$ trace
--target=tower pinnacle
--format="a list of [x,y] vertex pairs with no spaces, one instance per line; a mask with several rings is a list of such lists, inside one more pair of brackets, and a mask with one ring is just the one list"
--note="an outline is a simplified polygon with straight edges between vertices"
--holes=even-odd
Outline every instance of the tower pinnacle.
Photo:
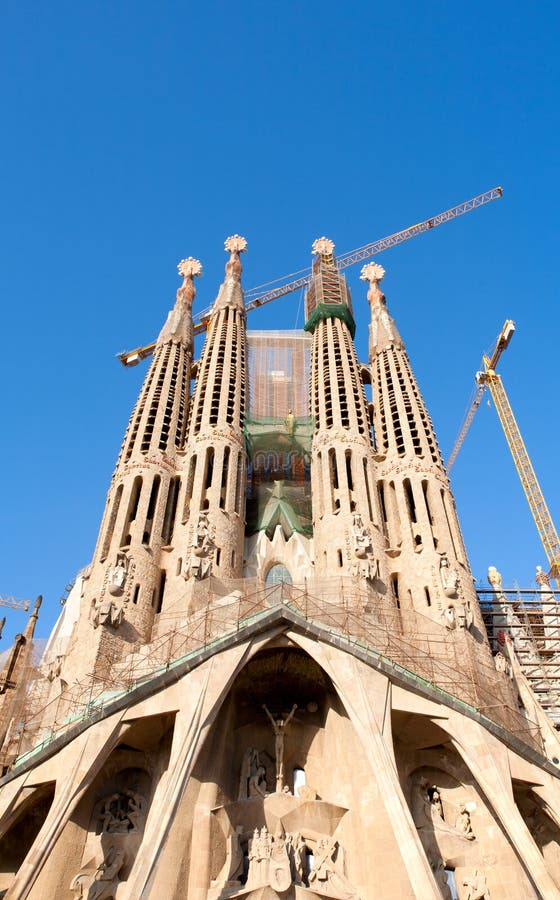
[[312,246],[312,252],[317,255],[324,257],[333,255],[335,245],[334,245],[333,241],[323,236],[315,240]]
[[180,261],[177,267],[179,274],[183,276],[183,283],[177,291],[175,306],[170,312],[158,338],[158,345],[170,341],[181,341],[188,345],[192,344],[193,337],[192,330],[192,306],[196,292],[193,279],[202,275],[202,266],[199,260],[189,257]]
[[387,310],[385,295],[379,285],[385,275],[385,271],[383,267],[375,262],[371,262],[362,267],[360,279],[369,282],[367,297],[371,311],[370,336],[370,357],[378,351],[392,344],[402,346],[402,340],[394,322]]
[[231,255],[225,266],[225,279],[221,286],[213,308],[213,312],[228,307],[234,308],[245,311],[241,283],[242,266],[239,255],[247,251],[247,242],[245,238],[236,234],[227,238],[224,244],[225,250]]

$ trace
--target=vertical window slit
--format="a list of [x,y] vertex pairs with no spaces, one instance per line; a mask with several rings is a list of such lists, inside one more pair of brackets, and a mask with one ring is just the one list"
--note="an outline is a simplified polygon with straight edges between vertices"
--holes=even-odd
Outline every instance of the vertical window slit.
[[383,481],[378,482],[378,490],[379,500],[381,511],[382,525],[384,534],[387,539],[388,537],[388,528],[387,526],[388,520],[385,499],[385,486]]
[[148,506],[144,531],[142,541],[143,545],[149,545],[151,536],[153,523],[155,514],[157,501],[161,479],[159,475],[156,475],[153,481]]
[[137,476],[134,480],[131,491],[127,513],[122,533],[121,546],[129,546],[131,542],[131,527],[136,518],[140,497],[142,485],[142,476]]
[[345,453],[346,475],[347,477],[348,488],[351,492],[354,488],[353,484],[352,469],[351,450],[346,450]]
[[120,484],[116,491],[105,535],[101,553],[101,560],[103,560],[107,557],[109,550],[120,505],[124,485]]
[[163,600],[166,582],[166,574],[165,570],[161,570],[157,587],[152,596],[152,602],[156,614],[158,614],[162,611]]
[[191,458],[189,462],[186,487],[182,521],[184,523],[188,520],[190,508],[190,504],[192,497],[196,464],[197,458],[195,454]]
[[226,508],[227,483],[228,481],[228,474],[230,454],[230,447],[226,446],[224,449],[223,457],[221,481],[219,506],[221,510]]
[[173,536],[180,485],[180,476],[175,476],[170,482],[166,501],[166,505],[164,514],[162,532],[162,540],[165,546],[170,544]]
[[403,484],[410,520],[413,523],[417,523],[416,507],[411,483],[409,479],[405,479]]

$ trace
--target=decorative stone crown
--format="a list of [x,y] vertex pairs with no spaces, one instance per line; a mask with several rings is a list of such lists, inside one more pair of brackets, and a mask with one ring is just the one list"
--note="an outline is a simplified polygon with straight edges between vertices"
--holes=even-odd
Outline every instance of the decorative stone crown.
[[247,248],[247,240],[243,237],[236,234],[227,238],[224,245],[227,252],[234,253],[241,253],[246,252]]
[[202,265],[200,261],[192,257],[188,257],[180,261],[177,267],[179,274],[185,278],[192,277],[198,277],[202,275]]
[[366,264],[362,267],[360,276],[361,280],[367,281],[371,283],[378,283],[385,277],[385,269],[380,265],[374,262]]
[[333,241],[323,236],[324,237],[315,240],[312,246],[312,253],[319,255],[329,255],[333,253],[335,245]]

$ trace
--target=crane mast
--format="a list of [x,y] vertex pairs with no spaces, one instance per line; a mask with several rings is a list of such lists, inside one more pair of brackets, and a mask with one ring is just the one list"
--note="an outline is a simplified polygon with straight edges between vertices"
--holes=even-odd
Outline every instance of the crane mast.
[[447,469],[449,473],[467,434],[486,389],[489,389],[505,436],[546,555],[550,566],[550,572],[560,588],[560,541],[514,415],[501,378],[495,370],[503,352],[508,346],[515,331],[515,323],[511,320],[506,320],[491,354],[483,356],[484,371],[477,372],[476,379],[478,386],[447,463]]
[[[451,470],[468,432],[481,402],[487,386],[486,380],[478,378],[481,373],[477,373],[476,379],[478,387],[464,420],[446,465],[448,475]],[[487,368],[494,370],[503,352],[508,346],[515,331],[515,323],[511,320],[506,320],[502,329],[496,341],[494,348],[490,357],[482,357],[488,361]]]
[[476,379],[488,386],[503,430],[520,479],[546,555],[550,566],[550,573],[556,580],[560,588],[560,541],[528,453],[525,446],[500,376],[490,367],[490,360],[484,356],[485,371],[478,374]]

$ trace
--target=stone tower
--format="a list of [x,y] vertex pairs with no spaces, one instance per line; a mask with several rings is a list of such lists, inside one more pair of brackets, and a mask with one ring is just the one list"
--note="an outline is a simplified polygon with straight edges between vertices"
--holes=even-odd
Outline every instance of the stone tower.
[[314,424],[311,474],[313,497],[315,568],[317,576],[360,576],[381,592],[385,592],[387,583],[383,535],[377,497],[371,431],[367,405],[353,339],[355,329],[350,294],[344,278],[339,274],[333,253],[334,245],[329,239],[322,238],[314,242],[313,280],[306,297],[306,329],[313,334],[310,383],[310,403]]
[[385,273],[381,266],[373,263],[363,266],[361,278],[369,282],[368,299],[371,309],[369,352],[371,370],[377,467],[377,490],[382,513],[383,526],[388,544],[387,555],[393,592],[401,607],[414,609],[426,616],[438,618],[452,629],[477,609],[476,595],[449,483],[431,421],[410,365],[403,341],[387,309],[385,296],[378,285]]
[[242,576],[245,523],[245,496],[246,456],[243,426],[246,406],[246,318],[241,281],[242,268],[240,254],[246,251],[247,243],[244,238],[234,235],[226,240],[225,247],[230,254],[223,283],[209,315],[206,338],[199,365],[188,424],[187,454],[184,461],[185,487],[182,511],[182,544],[187,550],[182,565],[183,576],[191,587],[211,573],[218,579],[236,579]]
[[131,645],[150,641],[154,619],[161,609],[165,592],[176,571],[170,564],[175,519],[180,488],[181,456],[185,441],[193,351],[192,303],[195,295],[194,278],[201,274],[202,268],[198,260],[187,258],[177,266],[183,282],[177,293],[175,305],[170,312],[157,340],[152,361],[130,419],[110,487],[95,553],[84,583],[80,619],[70,646],[65,671],[66,678],[75,677],[77,673],[108,665],[125,654]]
[[[92,564],[77,580],[39,666],[0,711],[0,751],[8,769],[0,780],[0,894],[10,900],[81,897],[96,900],[402,900],[560,900],[560,740],[521,671],[505,613],[494,658],[486,639],[447,479],[428,415],[379,285],[383,272],[377,265],[365,267],[372,313],[370,336],[375,448],[363,385],[369,376],[354,352],[351,299],[327,239],[318,240],[307,306],[305,349],[281,331],[255,341],[250,356],[273,403],[255,404],[256,416],[246,415],[246,339],[240,256],[247,242],[237,235],[227,240],[226,276],[206,322],[207,334],[200,360],[193,362],[191,308],[199,263],[184,260],[176,306],[158,340],[153,361],[127,431]],[[302,381],[311,342],[310,409],[293,403],[292,381]],[[6,683],[29,650],[32,625],[2,673]],[[548,630],[555,636],[560,617],[549,594]],[[245,513],[246,470],[251,467],[252,491]]]

